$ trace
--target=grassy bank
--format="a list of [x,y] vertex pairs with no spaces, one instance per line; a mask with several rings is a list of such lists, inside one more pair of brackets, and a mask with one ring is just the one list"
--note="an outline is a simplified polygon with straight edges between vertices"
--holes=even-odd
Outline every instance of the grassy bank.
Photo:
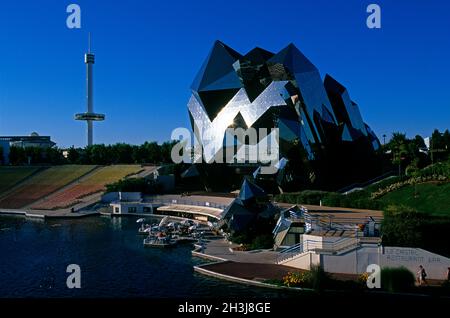
[[450,215],[450,183],[445,183],[441,184],[437,183],[423,183],[416,186],[411,185],[403,187],[395,191],[389,193],[378,199],[384,205],[396,204],[410,207],[422,212],[438,216]]

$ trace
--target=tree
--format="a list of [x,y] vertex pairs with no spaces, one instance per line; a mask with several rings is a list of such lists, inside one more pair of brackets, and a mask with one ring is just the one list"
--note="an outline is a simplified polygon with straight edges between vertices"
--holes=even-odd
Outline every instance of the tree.
[[172,161],[171,157],[171,153],[173,146],[178,142],[174,141],[170,141],[168,142],[164,142],[161,146],[161,157],[163,163],[171,163]]
[[11,165],[22,165],[27,163],[27,158],[26,153],[24,148],[20,147],[12,146],[11,148],[10,146],[9,160]]
[[69,163],[76,164],[80,164],[81,154],[81,149],[77,148],[77,149],[72,146],[72,147],[68,149],[67,160],[68,158]]
[[140,192],[146,194],[155,194],[161,192],[161,188],[154,180],[145,178],[132,178],[128,179],[122,179],[114,183],[106,185],[107,192]]
[[133,148],[131,145],[124,143],[118,143],[110,147],[111,151],[111,153],[114,157],[115,158],[114,163],[122,163],[127,164],[134,163],[132,153],[133,155]]
[[142,156],[142,161],[146,163],[158,163],[162,161],[162,157],[161,148],[156,142],[146,142],[139,148],[141,148]]
[[31,147],[26,148],[18,147],[11,147],[10,158],[11,165],[34,164],[62,164],[66,163],[77,164],[91,164],[100,165],[119,164],[172,163],[171,154],[172,148],[176,142],[170,141],[160,145],[155,142],[146,142],[141,145],[132,145],[125,143],[117,143],[112,145],[98,144],[93,145],[82,148],[76,148],[73,146],[68,149],[67,158],[64,158],[62,149],[54,147],[49,148]]
[[450,134],[448,128],[444,133],[440,133],[439,130],[435,129],[431,137],[430,144],[431,161],[434,163],[440,161],[444,161],[448,158],[450,146],[449,139],[450,141]]
[[406,134],[397,132],[394,132],[391,139],[389,143],[389,147],[392,152],[393,157],[392,158],[392,163],[397,166],[398,166],[398,173],[400,177],[401,175],[401,171],[402,161],[405,160],[408,153],[407,142]]

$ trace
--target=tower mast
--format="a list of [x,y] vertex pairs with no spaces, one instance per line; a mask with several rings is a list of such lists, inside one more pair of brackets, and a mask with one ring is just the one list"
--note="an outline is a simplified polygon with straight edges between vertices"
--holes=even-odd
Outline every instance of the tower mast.
[[91,51],[91,35],[89,32],[88,37],[88,52],[84,56],[84,61],[86,65],[86,94],[87,112],[81,113],[75,115],[75,120],[82,120],[87,122],[87,145],[89,146],[93,145],[93,121],[102,121],[106,118],[104,114],[99,114],[94,112],[93,105],[93,65],[95,62],[95,55]]

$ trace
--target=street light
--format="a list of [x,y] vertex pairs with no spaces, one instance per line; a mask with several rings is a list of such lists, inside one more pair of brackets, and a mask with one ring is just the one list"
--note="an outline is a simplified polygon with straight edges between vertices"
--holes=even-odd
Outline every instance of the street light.
[[[431,153],[432,169],[434,175],[434,153],[437,152],[444,152],[448,151],[448,147],[446,144],[445,149],[434,149],[433,144],[433,138],[431,135],[430,140],[430,147],[429,152]],[[444,134],[440,133],[441,136]]]
[[396,148],[394,151],[390,150],[385,153],[389,154],[392,153],[393,155],[393,159],[392,157],[393,162],[397,157],[398,163],[398,174],[400,178],[401,176],[401,165],[402,161],[406,159],[403,155],[402,157],[402,151],[399,149],[401,148]]

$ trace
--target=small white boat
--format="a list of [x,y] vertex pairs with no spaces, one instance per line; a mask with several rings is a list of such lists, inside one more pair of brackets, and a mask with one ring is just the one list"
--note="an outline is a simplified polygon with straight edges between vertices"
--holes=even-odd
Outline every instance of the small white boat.
[[168,224],[169,218],[170,217],[166,216],[162,218],[159,224],[160,227],[164,226],[167,222]]
[[151,231],[151,227],[140,227],[138,231],[139,234],[143,234],[148,235]]
[[143,244],[146,247],[171,247],[176,245],[177,241],[168,236],[149,235],[148,237],[144,239]]

